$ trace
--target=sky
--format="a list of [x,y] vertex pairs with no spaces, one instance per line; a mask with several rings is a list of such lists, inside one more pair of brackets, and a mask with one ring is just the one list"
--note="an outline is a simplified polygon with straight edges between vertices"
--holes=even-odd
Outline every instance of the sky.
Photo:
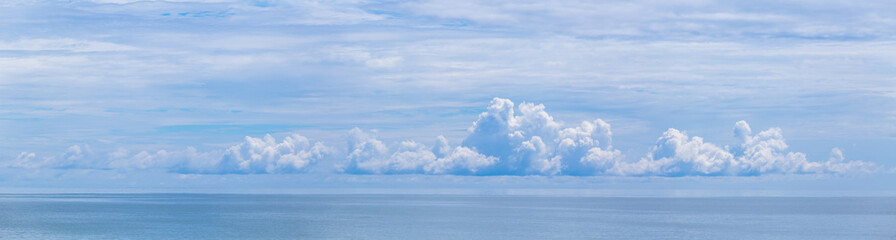
[[0,192],[157,191],[194,192],[412,192],[631,195],[896,195],[896,94],[896,5],[883,1],[493,1],[398,1],[82,0],[52,1],[12,0],[0,5]]

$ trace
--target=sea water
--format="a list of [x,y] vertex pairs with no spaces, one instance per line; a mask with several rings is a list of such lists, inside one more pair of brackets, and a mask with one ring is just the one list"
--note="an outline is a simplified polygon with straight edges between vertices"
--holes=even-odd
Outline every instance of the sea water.
[[65,194],[25,195],[0,195],[0,238],[5,239],[896,239],[896,198],[880,197],[799,198],[783,197],[682,198],[558,197],[532,196],[446,195],[246,195],[224,194]]

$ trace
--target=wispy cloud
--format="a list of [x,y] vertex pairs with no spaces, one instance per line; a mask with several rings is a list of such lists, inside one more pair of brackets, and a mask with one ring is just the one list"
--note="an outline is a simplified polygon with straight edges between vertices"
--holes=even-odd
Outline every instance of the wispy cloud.
[[0,51],[60,51],[83,52],[95,52],[118,51],[125,51],[134,50],[137,48],[114,43],[64,38],[60,39],[22,39],[12,42],[0,42]]
[[[3,1],[0,13],[0,115],[0,161],[21,163],[15,167],[120,169],[212,173],[282,173],[318,170],[337,165],[347,173],[382,174],[412,173],[474,175],[632,175],[655,176],[797,174],[859,172],[871,165],[891,166],[894,145],[896,97],[892,87],[896,54],[894,6],[879,2],[819,1],[730,2],[712,1],[450,1],[148,1],[110,0],[106,1]],[[265,132],[277,136],[298,131],[310,139],[312,147],[288,154],[313,153],[313,143],[324,142],[337,152],[305,162],[263,157],[255,162],[242,153],[243,160],[224,163],[227,147],[241,144],[244,135],[259,139]],[[499,122],[484,103],[496,95],[550,105],[550,116],[537,104],[513,104],[513,120],[496,129],[512,135],[500,135],[480,127]],[[745,119],[755,126],[780,126],[747,134],[751,138],[730,138],[730,123]],[[224,131],[202,128],[166,132],[166,126],[257,126]],[[823,160],[833,146],[860,162]],[[348,134],[360,138],[353,147],[342,146],[346,131],[355,127],[362,129]],[[71,146],[79,146],[84,159],[63,154]],[[466,130],[475,119],[474,132]],[[249,162],[244,169],[236,162]]]

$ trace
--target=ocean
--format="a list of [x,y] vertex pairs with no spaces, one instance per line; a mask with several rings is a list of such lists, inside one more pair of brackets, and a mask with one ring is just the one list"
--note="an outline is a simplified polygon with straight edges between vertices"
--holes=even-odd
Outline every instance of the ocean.
[[347,194],[251,195],[229,194],[2,194],[0,198],[0,238],[5,239],[896,239],[896,197],[738,197],[694,198],[502,196],[484,195],[399,195]]

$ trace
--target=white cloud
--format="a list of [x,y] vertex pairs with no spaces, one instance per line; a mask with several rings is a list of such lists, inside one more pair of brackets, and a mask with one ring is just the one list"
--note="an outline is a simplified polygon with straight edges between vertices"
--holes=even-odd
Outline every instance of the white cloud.
[[831,155],[828,161],[821,163],[816,172],[820,171],[837,174],[856,174],[869,173],[877,171],[881,168],[872,163],[860,161],[845,161],[845,158],[842,152],[839,148],[833,148],[831,151]]
[[336,61],[358,63],[363,63],[365,67],[374,68],[390,68],[398,66],[404,59],[400,56],[386,56],[385,53],[380,53],[367,49],[356,47],[345,47],[337,46],[324,49],[320,55],[327,55],[326,59]]
[[754,135],[749,125],[744,121],[735,122],[734,136],[741,141],[737,147],[717,146],[697,136],[690,137],[684,132],[671,128],[664,132],[644,158],[637,161],[626,161],[619,150],[612,148],[612,132],[609,124],[600,119],[582,122],[579,126],[565,128],[544,110],[544,106],[530,103],[522,103],[517,107],[508,99],[495,98],[469,129],[470,134],[464,140],[461,146],[452,149],[444,138],[440,136],[430,151],[422,144],[411,141],[405,141],[391,147],[356,128],[350,132],[348,164],[344,171],[348,173],[375,174],[411,174],[504,175],[567,175],[588,176],[597,175],[678,177],[683,176],[752,176],[770,174],[840,174],[869,173],[879,170],[874,164],[860,161],[845,161],[840,149],[833,149],[829,160],[825,162],[809,162],[804,153],[787,151],[787,145],[780,128],[771,128]]
[[[398,9],[410,14],[447,20],[476,23],[481,26],[497,26],[535,31],[543,31],[590,35],[626,35],[666,37],[679,37],[691,34],[716,37],[725,36],[767,36],[782,37],[805,36],[817,37],[846,36],[891,35],[891,31],[884,26],[892,25],[892,21],[882,15],[892,7],[875,3],[863,4],[846,4],[834,1],[817,1],[770,3],[761,8],[749,7],[743,4],[712,1],[582,1],[575,0],[559,1],[491,1],[486,2],[461,0],[457,1],[417,1],[401,4]],[[817,14],[818,9],[825,9],[827,14]],[[851,12],[862,12],[867,14],[851,14]],[[837,19],[829,16],[843,16]]]
[[102,162],[98,162],[94,160],[94,151],[87,145],[72,145],[66,149],[66,151],[59,155],[39,158],[34,152],[22,152],[12,161],[6,162],[4,165],[8,167],[27,168],[57,168],[61,169],[80,168],[100,168],[104,167]]
[[399,173],[409,173],[420,172],[423,170],[423,166],[435,160],[435,156],[433,153],[423,149],[424,145],[411,141],[405,141],[399,144],[394,151],[390,151],[386,145],[381,141],[357,128],[353,128],[349,133],[349,142],[348,140],[349,152],[347,158],[349,162],[344,171],[352,173],[380,174]]
[[105,4],[103,3],[120,4],[126,4],[138,2],[182,2],[205,3],[214,3],[231,2],[235,2],[238,0],[88,0],[91,2]]
[[426,149],[425,145],[412,141],[404,141],[393,146],[391,150],[382,142],[369,134],[355,128],[349,132],[349,144],[348,165],[344,167],[343,171],[348,173],[363,174],[405,174],[416,173],[439,174],[475,174],[484,168],[493,165],[498,159],[485,156],[465,147],[457,147],[453,149],[448,145],[444,137],[440,136],[432,149]]
[[[391,150],[383,143],[357,129],[351,131],[349,162],[345,171],[349,173],[381,173],[385,174],[406,173],[479,175],[554,175],[558,174],[575,175],[593,175],[599,172],[606,163],[618,161],[621,157],[621,152],[612,148],[610,125],[602,120],[587,121],[576,127],[564,128],[545,111],[544,106],[525,102],[516,107],[509,99],[494,98],[485,112],[481,113],[470,129],[470,135],[465,138],[461,146],[451,148],[443,137],[439,137],[431,151],[421,144],[413,142],[402,142]],[[408,157],[417,157],[412,162]]]
[[492,166],[500,160],[497,158],[483,155],[469,148],[458,146],[449,154],[445,157],[437,159],[436,161],[429,164],[425,167],[425,172],[431,174],[446,174],[469,175],[475,175],[480,173],[484,169]]
[[[823,162],[809,161],[804,153],[790,151],[780,128],[770,128],[755,134],[745,121],[736,121],[732,135],[740,141],[738,145],[721,147],[673,128],[667,129],[644,157],[636,161],[627,161],[619,150],[613,148],[611,125],[600,119],[584,121],[577,126],[565,127],[546,112],[544,106],[525,102],[517,106],[509,99],[495,98],[468,130],[469,134],[459,146],[451,146],[445,137],[439,135],[432,147],[410,140],[389,144],[379,140],[371,133],[355,128],[349,131],[345,164],[339,167],[342,172],[353,174],[441,174],[464,175],[562,175],[585,176],[603,175],[626,176],[754,176],[772,174],[859,174],[881,171],[874,163],[859,161],[847,161],[839,148],[832,149],[830,158]],[[177,173],[230,174],[297,173],[306,171],[316,162],[333,155],[335,151],[319,142],[314,142],[299,134],[291,134],[279,142],[270,135],[259,138],[246,136],[244,142],[219,151],[201,152],[191,147],[175,151],[160,150],[153,153],[144,151],[131,155],[125,148],[109,153],[107,158],[98,157],[87,144],[70,146],[65,153],[52,157],[38,158],[35,153],[23,152],[14,160],[6,163],[6,167],[34,168],[163,169]]]
[[564,173],[575,175],[593,175],[604,171],[615,162],[621,160],[621,151],[612,149],[612,134],[609,124],[600,119],[597,119],[591,122],[582,122],[580,127],[572,128],[568,128],[561,130],[559,136],[555,141],[557,144],[556,156],[563,160]]
[[95,154],[88,145],[76,145],[69,147],[67,151],[61,155],[38,159],[34,153],[26,152],[21,153],[15,160],[7,163],[7,167],[37,168],[115,169],[124,170],[163,169],[171,172],[184,173],[215,174],[254,174],[277,173],[297,173],[306,171],[316,162],[333,153],[332,149],[319,142],[313,142],[303,136],[296,134],[291,134],[278,143],[271,135],[267,135],[262,138],[257,138],[246,136],[244,142],[222,150],[202,152],[192,147],[188,147],[183,150],[159,150],[154,152],[144,151],[132,154],[126,149],[120,148],[110,153],[105,157]]
[[7,42],[0,42],[0,50],[25,51],[60,51],[83,52],[97,52],[120,51],[124,51],[135,50],[136,48],[129,46],[113,43],[88,40],[65,38],[57,38],[53,39],[22,39],[17,41]]
[[305,170],[313,163],[323,158],[331,150],[320,142],[311,143],[307,138],[297,134],[293,134],[284,138],[283,141],[278,143],[272,136],[267,135],[263,138],[253,138],[247,136],[244,143],[228,148],[225,152],[220,162],[215,165],[215,169],[222,173],[285,173],[300,172]]
[[365,65],[369,67],[376,68],[385,68],[394,67],[398,65],[403,59],[400,57],[385,57],[383,58],[373,58],[365,61]]
[[[767,173],[797,173],[810,172],[812,165],[806,158],[805,154],[797,152],[786,152],[788,146],[784,140],[782,132],[780,128],[772,128],[763,131],[754,136],[743,136],[742,143],[739,149],[743,152],[736,152],[742,173],[749,175],[755,175]],[[740,121],[737,123],[738,129],[742,126],[749,130],[749,128],[745,121]],[[746,130],[746,135],[751,132]]]
[[742,142],[739,146],[721,148],[709,143],[705,143],[702,138],[696,136],[689,139],[686,134],[675,129],[669,129],[657,140],[657,144],[651,150],[646,157],[637,162],[631,163],[621,163],[615,172],[619,175],[647,175],[670,176],[711,175],[729,175],[752,176],[771,174],[819,174],[826,173],[839,174],[868,173],[877,171],[878,167],[871,163],[859,161],[845,161],[842,152],[836,148],[832,149],[831,158],[825,162],[814,162],[808,161],[804,153],[787,151],[787,145],[780,128],[770,128],[753,136],[750,126],[744,121],[735,122],[734,136]]
[[[530,174],[547,174],[592,175],[595,171],[594,164],[601,160],[618,158],[621,154],[618,150],[612,150],[611,139],[612,134],[607,123],[599,119],[589,122],[583,122],[580,126],[572,128],[564,128],[544,110],[544,106],[530,103],[522,103],[518,108],[520,115],[514,113],[514,103],[506,99],[494,98],[487,111],[481,114],[470,129],[471,134],[463,141],[463,145],[475,149],[484,155],[497,157],[502,160],[490,173],[515,175]],[[586,158],[589,151],[596,154]]]
[[368,12],[362,7],[369,1],[356,1],[352,0],[344,1],[313,1],[298,0],[294,1],[258,1],[251,4],[230,4],[237,14],[233,18],[250,21],[258,21],[269,24],[282,25],[280,24],[317,25],[344,25],[361,24],[366,22],[384,20],[386,16]]
[[789,17],[781,15],[773,14],[761,14],[743,13],[721,12],[717,12],[713,13],[705,13],[687,14],[679,16],[680,17],[686,19],[708,20],[713,21],[750,21],[767,22],[780,21],[791,20]]
[[7,166],[18,167],[22,167],[29,168],[33,167],[34,161],[36,154],[32,152],[21,152],[16,158],[13,162],[6,164]]
[[638,162],[629,164],[624,163],[616,173],[627,175],[651,175],[674,176],[705,175],[729,175],[730,166],[735,163],[733,155],[725,150],[713,144],[704,142],[701,137],[690,137],[685,133],[670,128],[658,139],[655,146],[648,152],[647,157]]
[[[9,24],[7,38],[0,41],[6,52],[0,60],[0,76],[4,118],[38,120],[5,122],[2,131],[10,150],[35,145],[16,141],[41,136],[75,143],[73,139],[113,139],[124,145],[145,145],[145,139],[159,137],[159,141],[179,141],[144,130],[171,124],[213,124],[223,121],[250,124],[288,124],[323,126],[320,132],[365,124],[407,132],[419,130],[412,123],[434,123],[439,131],[458,126],[446,123],[467,114],[471,100],[487,95],[538,96],[550,107],[586,111],[614,109],[599,117],[643,121],[642,126],[657,126],[659,121],[683,122],[708,116],[704,121],[746,116],[790,123],[808,116],[823,116],[831,121],[812,121],[785,130],[803,133],[800,138],[877,139],[896,132],[891,88],[894,54],[892,6],[880,3],[792,2],[761,7],[729,2],[698,1],[694,4],[647,2],[420,1],[406,2],[332,1],[239,1],[223,4],[204,4],[199,0],[134,3],[124,6],[87,4],[82,2],[33,2],[28,6],[4,9],[3,20]],[[528,131],[526,136],[513,141],[500,163],[515,155],[513,174],[622,174],[618,151],[575,146],[562,154],[554,137]],[[410,112],[438,105],[454,105],[465,112],[445,119],[436,111],[410,116],[378,114],[393,110],[399,104]],[[222,134],[215,144],[239,140],[246,133],[235,131]],[[669,125],[641,136],[627,135],[651,141]],[[334,24],[343,26],[281,26],[285,23]],[[557,128],[543,127],[551,132],[580,125],[571,121]],[[117,113],[116,108],[167,112]],[[38,151],[30,162],[39,162],[51,155]],[[457,149],[449,145],[443,153],[432,152],[440,159]],[[195,131],[190,136],[210,140],[208,132]],[[632,123],[613,125],[618,135]],[[638,148],[632,161],[638,161],[647,148]],[[580,102],[614,103],[606,106],[588,106]],[[702,122],[673,126],[684,130]],[[483,146],[462,145],[481,153]],[[164,153],[186,152],[180,146]],[[48,102],[69,102],[49,108]],[[446,136],[463,139],[447,130]],[[110,0],[102,2],[135,2],[128,0]]]
[[221,151],[200,152],[196,149],[192,147],[188,147],[182,150],[159,150],[154,152],[142,151],[132,155],[127,149],[121,148],[113,152],[108,154],[109,161],[109,167],[113,169],[131,170],[152,169],[166,169],[173,172],[213,172],[214,166],[221,161],[222,155]]

